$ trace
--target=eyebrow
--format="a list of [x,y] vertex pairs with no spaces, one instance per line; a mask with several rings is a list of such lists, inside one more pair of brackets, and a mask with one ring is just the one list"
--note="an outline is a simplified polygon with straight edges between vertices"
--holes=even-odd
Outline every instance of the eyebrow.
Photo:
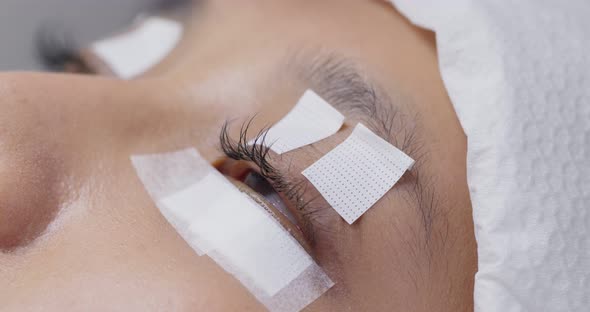
[[[328,55],[320,55],[311,59],[298,56],[293,56],[289,65],[303,81],[311,85],[313,90],[319,94],[327,101],[341,111],[347,113],[348,117],[357,117],[380,136],[405,152],[411,152],[413,157],[421,156],[415,136],[417,130],[415,124],[408,122],[409,116],[403,112],[398,102],[394,106],[394,99],[368,79],[353,62],[336,55],[330,54]],[[415,113],[414,120],[419,119]]]

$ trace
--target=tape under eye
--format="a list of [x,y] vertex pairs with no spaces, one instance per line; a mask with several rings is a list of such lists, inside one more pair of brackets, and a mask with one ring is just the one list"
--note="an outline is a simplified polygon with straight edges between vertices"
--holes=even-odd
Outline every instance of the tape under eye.
[[140,180],[162,214],[181,236],[199,255],[208,256],[227,272],[234,276],[249,292],[272,312],[298,312],[321,296],[334,285],[332,281],[301,245],[264,207],[239,189],[193,149],[187,149],[171,153],[148,155],[135,155],[130,158]]

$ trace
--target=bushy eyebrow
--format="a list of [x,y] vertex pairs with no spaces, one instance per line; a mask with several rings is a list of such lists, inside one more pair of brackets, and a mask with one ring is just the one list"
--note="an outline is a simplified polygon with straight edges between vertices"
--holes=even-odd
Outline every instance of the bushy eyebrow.
[[332,105],[349,117],[356,117],[379,135],[400,149],[414,157],[420,156],[419,147],[416,136],[416,123],[410,123],[409,119],[418,120],[418,115],[409,116],[408,112],[403,111],[400,105],[404,100],[394,101],[388,93],[383,91],[367,78],[353,62],[333,54],[323,55],[321,54],[310,59],[300,56],[295,56],[289,64],[293,67],[301,79],[312,86],[312,88]]
[[423,226],[424,242],[427,246],[431,238],[435,221],[440,217],[439,198],[436,193],[431,179],[424,174],[422,169],[427,158],[426,148],[421,139],[421,131],[419,127],[420,115],[412,112],[409,98],[399,95],[395,99],[369,79],[352,61],[333,54],[313,53],[299,53],[289,57],[288,66],[290,70],[295,72],[299,79],[310,86],[317,93],[348,117],[356,118],[370,128],[377,134],[413,158],[416,162],[412,170],[405,174],[400,183],[405,185],[404,189],[413,206],[417,207],[417,213]]

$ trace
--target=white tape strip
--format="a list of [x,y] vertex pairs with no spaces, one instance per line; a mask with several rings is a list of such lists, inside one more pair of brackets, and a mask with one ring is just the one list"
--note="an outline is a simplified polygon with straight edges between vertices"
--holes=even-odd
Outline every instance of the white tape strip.
[[[190,240],[190,245],[195,247],[199,255],[207,254],[216,244],[220,244],[220,240],[229,238],[224,231],[226,226],[236,231],[246,229],[255,222],[258,215],[244,213],[245,223],[232,217],[233,209],[238,205],[242,199],[236,192],[228,192],[233,186],[216,172],[211,171],[200,180],[181,190],[171,195],[158,200],[157,205],[167,219],[171,219],[169,223],[180,225],[179,233],[187,233]],[[222,192],[225,196],[219,196]]]
[[312,90],[307,90],[291,111],[272,127],[267,133],[264,142],[266,146],[270,146],[271,150],[278,154],[282,154],[306,145],[311,144],[326,138],[334,134],[342,127],[345,117]]
[[[194,149],[172,153],[155,155],[132,156],[132,162],[141,180],[161,212],[193,249],[201,255],[206,254],[235,277],[260,301],[272,311],[298,311],[312,302],[331,287],[333,283],[299,244],[271,215],[247,195],[243,193],[198,155]],[[297,297],[286,300],[286,292]]]
[[298,312],[302,310],[317,299],[332,287],[334,283],[318,265],[314,262],[296,278],[285,287],[273,296],[269,296],[259,289],[246,277],[238,272],[235,272],[235,268],[230,264],[226,263],[225,257],[219,256],[213,250],[209,256],[225,270],[233,275],[271,312]]
[[254,202],[250,199],[250,203],[235,207],[234,210],[246,210],[248,213],[240,213],[238,217],[251,214],[258,214],[257,222],[251,222],[247,229],[243,231],[233,231],[228,227],[224,227],[232,238],[225,239],[215,246],[214,253],[217,259],[222,258],[233,267],[234,275],[241,276],[245,279],[252,280],[255,286],[263,291],[262,295],[272,297],[297,277],[313,263],[312,259],[298,243],[285,230]]
[[[201,256],[205,253],[199,249],[198,243],[192,236],[189,231],[190,224],[186,220],[189,218],[183,214],[180,208],[173,212],[169,207],[161,205],[159,199],[163,199],[174,194],[179,190],[185,189],[200,180],[206,177],[211,171],[210,166],[198,153],[195,149],[188,149],[175,152],[159,154],[132,156],[131,160],[136,170],[136,172],[150,196],[153,199],[163,215],[185,241]],[[189,215],[192,207],[185,207],[185,213]],[[208,199],[202,198],[205,203]]]
[[[191,245],[195,245],[202,252],[209,254],[214,250],[217,255],[225,260],[239,273],[254,280],[254,284],[267,295],[272,296],[303,272],[313,261],[301,246],[266,212],[255,202],[220,175],[212,172],[196,183],[160,201],[164,210],[175,218],[175,223],[186,224],[188,228],[181,229],[188,232],[192,240]],[[179,223],[178,218],[185,222]]]
[[352,133],[346,140],[306,169],[302,173],[315,187],[332,207],[350,224],[354,222],[371,207],[393,187],[401,177],[413,165],[414,160],[395,147],[372,132],[362,124],[358,124]]
[[91,48],[96,55],[109,66],[118,77],[125,79],[130,79],[139,75],[145,72],[165,58],[174,48],[180,40],[182,35],[183,30],[181,24],[175,21],[158,17],[150,17],[138,25],[137,28],[123,34],[94,43]]

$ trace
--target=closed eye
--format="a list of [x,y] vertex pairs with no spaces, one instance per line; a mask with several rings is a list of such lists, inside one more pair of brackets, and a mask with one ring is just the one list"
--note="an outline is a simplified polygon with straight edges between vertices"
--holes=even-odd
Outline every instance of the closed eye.
[[[273,166],[270,161],[271,156],[269,147],[265,146],[264,140],[267,129],[258,132],[254,140],[255,144],[249,144],[248,135],[248,130],[252,120],[249,120],[242,125],[238,140],[231,139],[229,135],[229,124],[227,123],[223,126],[220,135],[220,143],[221,149],[230,161],[234,159],[234,163],[228,162],[221,166],[221,172],[243,182],[247,181],[258,188],[257,192],[264,196],[264,192],[276,202],[280,198],[282,203],[291,216],[285,216],[290,220],[296,220],[296,225],[303,233],[310,244],[314,245],[317,230],[325,228],[320,222],[315,219],[315,215],[327,208],[325,205],[316,205],[314,197],[310,199],[307,190],[308,183],[305,179],[297,180],[285,174]],[[283,209],[276,206],[277,211]]]

